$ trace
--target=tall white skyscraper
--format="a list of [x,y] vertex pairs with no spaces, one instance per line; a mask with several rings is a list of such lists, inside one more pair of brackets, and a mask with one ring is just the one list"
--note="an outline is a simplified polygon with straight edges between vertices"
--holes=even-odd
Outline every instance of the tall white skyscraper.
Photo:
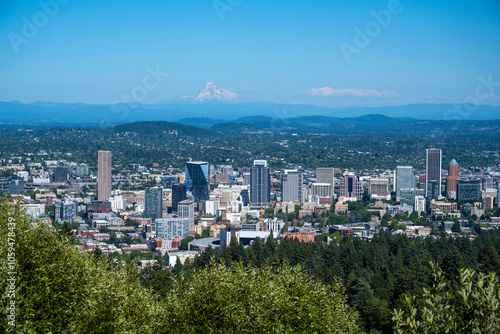
[[303,203],[303,177],[301,172],[296,170],[285,170],[282,179],[282,202],[294,202]]

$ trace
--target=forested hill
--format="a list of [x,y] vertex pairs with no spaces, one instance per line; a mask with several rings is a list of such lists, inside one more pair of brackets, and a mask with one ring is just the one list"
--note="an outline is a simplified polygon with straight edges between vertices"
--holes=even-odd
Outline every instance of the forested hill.
[[129,123],[118,125],[108,129],[111,132],[121,133],[126,132],[134,132],[140,134],[154,134],[159,135],[166,134],[164,135],[172,134],[185,137],[201,137],[218,136],[212,131],[194,126],[191,126],[173,122],[155,121],[145,121],[141,122]]
[[[278,120],[259,118],[260,124],[238,123],[219,123],[207,129],[177,123],[157,121],[132,123],[103,128],[85,127],[60,127],[56,128],[38,127],[17,127],[0,125],[0,159],[12,159],[12,155],[46,153],[45,160],[56,159],[69,152],[71,161],[88,163],[95,166],[98,150],[104,149],[113,151],[113,162],[124,167],[133,164],[151,165],[155,163],[178,168],[190,159],[207,161],[214,165],[231,161],[234,166],[251,166],[253,159],[267,159],[273,168],[284,168],[293,163],[308,168],[333,166],[363,170],[374,168],[393,168],[397,165],[406,164],[417,167],[425,165],[425,148],[440,147],[443,151],[443,161],[457,160],[464,168],[480,166],[493,166],[498,164],[498,155],[483,154],[483,151],[499,151],[500,137],[500,121],[481,122],[477,121],[452,123],[431,121],[415,121],[402,123],[379,125],[377,129],[358,124],[326,125],[319,124],[326,118],[306,120],[311,126],[288,123]],[[342,131],[324,131],[319,128],[329,129],[338,126]]]

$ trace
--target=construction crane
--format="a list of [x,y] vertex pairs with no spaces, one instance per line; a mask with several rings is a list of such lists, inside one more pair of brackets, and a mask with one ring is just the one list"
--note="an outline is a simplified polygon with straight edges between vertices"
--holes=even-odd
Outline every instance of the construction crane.
[[263,204],[270,204],[271,206],[275,203],[273,202],[262,202],[262,201],[259,203],[248,203],[251,205],[259,205],[260,203],[260,210],[261,216],[260,220],[261,224],[260,229],[262,231],[264,231],[264,213],[265,211],[263,207]]

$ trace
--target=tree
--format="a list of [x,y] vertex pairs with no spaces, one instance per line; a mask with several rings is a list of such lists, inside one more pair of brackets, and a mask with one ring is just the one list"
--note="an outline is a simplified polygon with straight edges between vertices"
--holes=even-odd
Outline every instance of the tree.
[[72,231],[68,222],[66,221],[65,220],[61,226],[60,234],[61,233],[62,235],[71,236],[72,236]]
[[202,233],[201,238],[206,238],[210,237],[210,226],[206,228],[205,228]]
[[459,233],[460,233],[461,229],[461,227],[460,223],[456,222],[455,222],[452,227],[452,232]]
[[493,272],[500,273],[500,256],[494,247],[490,247],[487,252],[482,262],[482,266],[481,270],[486,273]]
[[181,250],[188,250],[189,246],[188,243],[195,239],[193,238],[195,237],[189,236],[182,239],[179,248]]
[[[123,268],[110,265],[105,258],[95,258],[75,246],[67,235],[60,234],[50,227],[42,224],[32,225],[28,218],[22,214],[19,206],[10,206],[4,199],[0,199],[0,254],[9,254],[9,227],[15,232],[15,253],[17,274],[15,284],[17,291],[15,298],[17,304],[15,324],[15,332],[32,333],[116,333],[153,332],[152,328],[159,328],[163,326],[161,320],[163,311],[150,290],[141,287],[136,277],[136,269],[128,267]],[[0,257],[0,289],[7,292],[9,283],[6,279],[12,276],[5,256]],[[0,320],[0,332],[7,333],[13,329],[7,323],[8,319],[5,313]],[[10,305],[9,294],[5,293],[0,296],[0,304]]]
[[139,227],[140,224],[136,221],[134,221],[130,219],[127,218],[125,222],[125,226],[132,226],[136,228]]
[[356,324],[357,312],[347,305],[341,283],[337,280],[331,288],[308,279],[306,274],[301,268],[284,265],[274,269],[268,266],[260,268],[246,268],[239,264],[235,264],[230,267],[213,262],[204,270],[195,272],[190,280],[181,278],[176,282],[166,301],[166,310],[165,317],[172,333],[204,333],[213,332],[236,333],[250,332],[257,333],[273,332],[294,333],[328,332],[345,333],[357,333],[358,329]]
[[486,275],[482,273],[477,273],[471,269],[461,269],[460,274],[460,285],[456,299],[446,287],[448,285],[441,269],[436,265],[431,263],[434,279],[432,288],[423,288],[423,296],[405,295],[406,312],[400,309],[394,310],[393,320],[396,324],[394,328],[396,333],[493,333],[500,333],[500,324],[497,320],[500,316],[500,288],[498,277],[493,273]]

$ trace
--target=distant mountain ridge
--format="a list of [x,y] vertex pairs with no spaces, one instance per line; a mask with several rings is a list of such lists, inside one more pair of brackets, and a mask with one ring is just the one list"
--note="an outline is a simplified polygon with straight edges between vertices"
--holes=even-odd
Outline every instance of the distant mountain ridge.
[[[396,118],[398,123],[405,118],[409,119],[451,121],[456,120],[500,120],[500,106],[478,105],[432,104],[417,104],[377,107],[362,107],[354,106],[343,108],[331,108],[300,104],[282,104],[257,101],[232,92],[209,82],[199,91],[189,95],[182,95],[176,98],[152,104],[132,103],[107,104],[63,103],[39,101],[27,104],[18,101],[0,102],[0,123],[13,124],[109,126],[111,125],[143,121],[173,121],[207,128],[227,121],[250,123],[255,122],[266,123],[264,119],[256,119],[257,115],[274,119],[272,123],[291,123],[302,117],[301,123],[333,124],[339,124],[335,119],[352,118],[341,122],[371,122],[384,121],[380,117]],[[370,114],[370,118],[353,119]],[[248,116],[248,121],[241,120]],[[457,114],[456,109],[463,110]],[[466,111],[473,109],[474,113]]]

